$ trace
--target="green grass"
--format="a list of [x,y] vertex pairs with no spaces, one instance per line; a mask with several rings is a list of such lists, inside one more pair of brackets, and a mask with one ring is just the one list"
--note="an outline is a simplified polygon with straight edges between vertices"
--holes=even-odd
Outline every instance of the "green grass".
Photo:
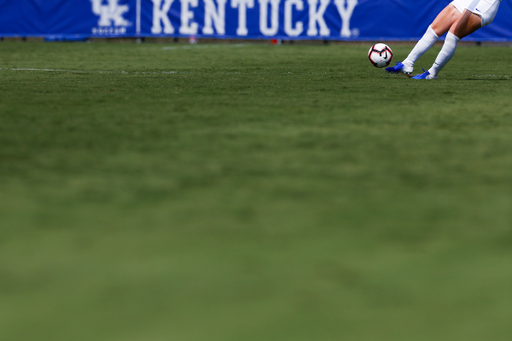
[[[2,42],[0,48],[0,332],[2,341],[133,341],[344,340],[351,341],[510,340],[512,336],[512,130],[510,48],[462,46],[437,81],[414,81],[373,68],[366,59],[368,44],[319,46],[135,44],[124,43],[62,44]],[[418,62],[417,69],[429,67],[439,49],[437,45]],[[392,45],[397,60],[404,58],[412,46]]]

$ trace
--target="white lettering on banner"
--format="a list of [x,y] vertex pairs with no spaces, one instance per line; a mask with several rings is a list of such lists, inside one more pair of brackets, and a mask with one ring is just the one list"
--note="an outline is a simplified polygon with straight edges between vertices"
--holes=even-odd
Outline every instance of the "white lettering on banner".
[[225,35],[225,10],[226,0],[217,0],[217,10],[215,10],[215,5],[213,0],[204,0],[205,4],[205,21],[203,30],[203,34],[212,34],[214,33],[212,25],[213,21],[215,24],[216,31],[218,34]]
[[344,37],[350,38],[352,35],[350,28],[350,20],[352,16],[354,9],[358,3],[358,0],[335,0],[336,5],[339,13],[342,19],[342,26],[340,34]]
[[[263,35],[268,36],[272,36],[277,34],[279,27],[279,6],[280,0],[259,0],[260,8],[260,30]],[[268,5],[269,1],[271,5],[271,12],[270,16],[271,21],[271,25],[272,26],[268,27],[267,18]]]
[[130,26],[132,24],[123,17],[124,14],[129,11],[129,5],[120,5],[117,0],[108,0],[107,4],[103,5],[103,0],[90,0],[92,4],[92,12],[100,17],[98,21],[98,27],[91,30],[93,34],[103,35],[126,34],[126,26]]
[[126,27],[100,27],[98,28],[92,28],[92,33],[96,35],[125,35],[127,30]]
[[194,13],[190,9],[190,7],[198,7],[198,0],[180,0],[181,4],[181,25],[178,31],[182,34],[197,34],[198,23],[192,21]]
[[165,0],[162,7],[162,0],[152,0],[153,4],[153,24],[151,30],[152,34],[161,34],[162,30],[161,23],[163,23],[164,27],[163,32],[166,34],[174,34],[174,29],[169,18],[167,14],[169,11],[172,4],[174,0]]
[[232,9],[238,7],[238,13],[239,11],[238,20],[239,18],[236,34],[240,36],[245,36],[248,34],[247,23],[247,8],[253,8],[254,6],[254,0],[232,0],[231,5]]
[[302,11],[304,7],[303,0],[286,0],[284,8],[285,13],[284,14],[284,30],[287,35],[292,37],[297,36],[301,34],[303,30],[303,22],[297,22],[296,26],[297,27],[293,28],[292,18],[293,6],[295,6],[298,11]]
[[[220,35],[226,34],[226,5],[228,0],[204,0],[204,26],[201,33],[212,36],[215,32]],[[279,33],[279,14],[280,0],[259,0],[259,26],[261,34],[265,36],[273,36]],[[309,18],[307,36],[327,36],[331,33],[324,18],[326,10],[332,0],[307,0],[309,7]],[[174,0],[151,0],[153,4],[153,25],[150,31],[154,34],[174,34],[175,32],[169,17],[169,12]],[[300,21],[293,22],[293,11],[304,11],[304,0],[284,0],[284,33],[291,37],[301,36],[304,30],[304,22]],[[341,37],[349,38],[357,34],[357,29],[351,30],[350,21],[359,0],[333,0],[341,18]],[[198,23],[194,21],[194,12],[190,9],[199,6],[199,0],[179,0],[181,4],[181,25],[178,33],[192,35],[198,33]],[[109,13],[100,18],[100,23],[110,25],[110,21],[120,22],[118,16],[126,12],[124,8],[119,9],[118,0],[109,0],[109,6],[103,6],[101,0],[90,0],[93,4],[93,11],[100,13]],[[238,26],[236,32],[238,36],[248,36],[247,19],[247,8],[254,8],[254,0],[231,0],[231,8],[238,8]],[[126,29],[108,29],[94,28],[93,34],[126,34]],[[109,7],[108,11],[102,7]]]
[[320,30],[320,36],[329,36],[330,32],[323,17],[326,9],[330,2],[330,0],[320,0],[320,5],[317,10],[318,0],[308,0],[309,8],[309,25],[307,33],[308,36],[317,36],[318,32],[316,24],[318,23]]

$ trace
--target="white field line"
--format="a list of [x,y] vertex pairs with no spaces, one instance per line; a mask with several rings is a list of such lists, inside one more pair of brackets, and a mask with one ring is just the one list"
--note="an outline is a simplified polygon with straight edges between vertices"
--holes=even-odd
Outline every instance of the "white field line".
[[74,70],[56,69],[45,69],[27,68],[0,68],[0,70],[15,71],[35,71],[54,72],[67,72],[84,73],[88,73],[85,71]]
[[508,75],[474,75],[474,77],[483,78],[503,78],[510,79],[512,76]]
[[172,71],[150,72],[138,72],[116,71],[87,71],[79,70],[57,69],[48,69],[26,68],[0,68],[0,70],[11,71],[25,71],[48,72],[62,72],[73,73],[92,74],[90,73],[97,74],[170,74],[187,73],[191,72],[179,71]]
[[[133,71],[135,72],[121,71],[88,71],[78,70],[56,69],[48,69],[26,68],[0,68],[0,71],[24,71],[47,72],[65,72],[69,73],[94,74],[189,74],[194,72],[182,71],[172,71],[150,72],[141,72]],[[241,74],[241,72],[215,72],[215,74]]]
[[[34,68],[0,68],[0,70],[9,71],[25,71],[48,72],[63,72],[72,73],[95,74],[177,74],[181,74],[192,73],[185,71],[172,71],[150,72],[139,72],[117,71],[89,71],[79,70],[57,69],[50,69],[46,68],[42,69]],[[203,45],[196,45],[174,46],[166,46],[161,48],[162,50],[199,49],[231,47],[242,47],[252,45],[250,44],[207,44]],[[240,74],[240,72],[217,72],[217,74]]]
[[185,49],[183,50],[194,49],[202,49],[215,48],[236,47],[242,47],[251,45],[249,44],[227,44],[229,45],[223,44],[207,44],[201,45],[203,44],[199,45],[195,45],[175,46],[166,46],[162,47],[162,50],[180,50]]
[[[62,72],[69,73],[92,74],[189,74],[194,72],[184,71],[167,71],[153,72],[121,71],[87,71],[79,70],[57,69],[48,69],[26,68],[0,68],[0,71],[23,71],[46,72]],[[241,74],[241,72],[215,72],[215,74]]]

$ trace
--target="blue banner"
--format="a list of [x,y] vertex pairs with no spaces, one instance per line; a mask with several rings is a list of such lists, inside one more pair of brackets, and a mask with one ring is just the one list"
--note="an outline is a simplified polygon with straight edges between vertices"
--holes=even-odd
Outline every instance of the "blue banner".
[[[371,0],[0,0],[0,37],[41,37],[59,39],[80,39],[94,37],[188,37],[266,39],[368,40],[372,41],[411,40],[420,38],[434,18],[451,1],[403,0],[389,0],[385,1]],[[465,39],[480,41],[512,41],[512,1],[503,1],[494,22]]]

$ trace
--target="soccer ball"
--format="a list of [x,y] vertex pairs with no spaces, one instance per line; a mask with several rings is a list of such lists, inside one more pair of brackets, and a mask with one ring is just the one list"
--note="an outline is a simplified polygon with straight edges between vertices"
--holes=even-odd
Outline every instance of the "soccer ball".
[[375,67],[382,68],[388,66],[391,62],[393,57],[393,53],[389,46],[383,43],[377,43],[370,48],[368,55],[370,61]]

